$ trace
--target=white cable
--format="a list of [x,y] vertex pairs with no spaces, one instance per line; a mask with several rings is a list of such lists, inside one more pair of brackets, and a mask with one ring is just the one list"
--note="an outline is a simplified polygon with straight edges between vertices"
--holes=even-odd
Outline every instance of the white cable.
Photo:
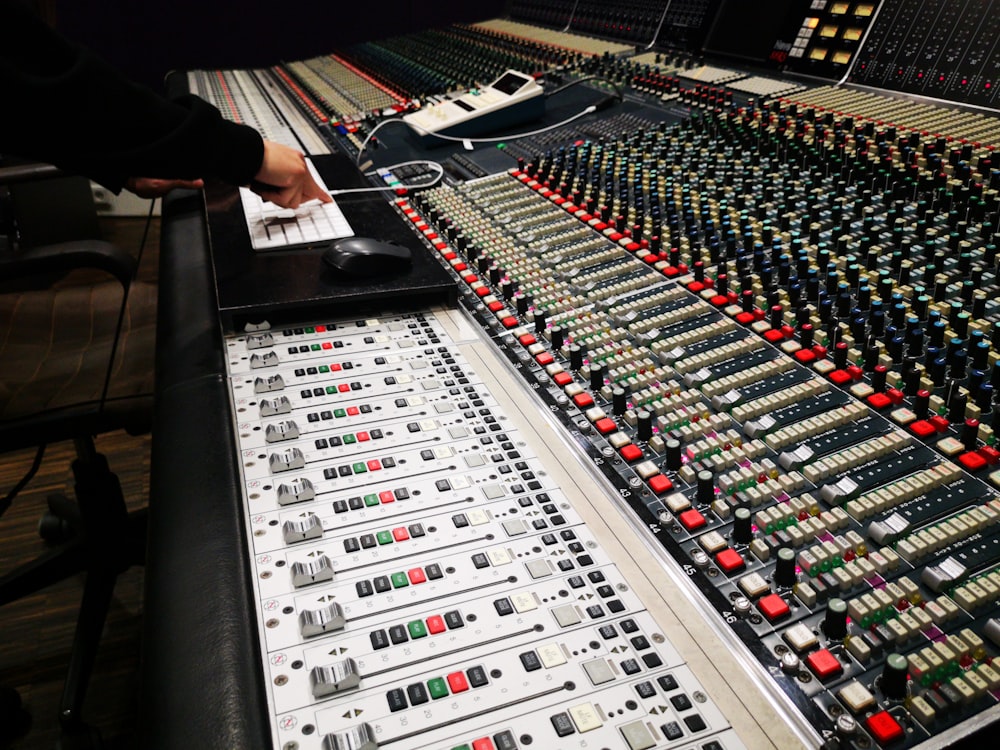
[[444,169],[442,165],[437,162],[426,160],[416,160],[396,164],[366,172],[366,176],[376,175],[383,171],[390,171],[403,167],[419,165],[430,167],[436,174],[432,181],[414,185],[401,184],[392,186],[345,189],[334,189],[328,191],[331,196],[353,193],[391,191],[403,189],[410,190],[422,189],[436,186],[443,179]]

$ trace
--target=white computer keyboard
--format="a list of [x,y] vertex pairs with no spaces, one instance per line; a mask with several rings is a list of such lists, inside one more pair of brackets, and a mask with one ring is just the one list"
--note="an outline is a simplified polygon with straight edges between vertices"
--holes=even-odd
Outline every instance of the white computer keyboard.
[[[240,195],[253,249],[257,251],[281,250],[346,237],[353,236],[355,233],[336,202],[322,204],[317,201],[312,201],[295,209],[285,209],[264,200],[247,188],[240,188]],[[325,184],[310,160],[306,161],[316,182],[326,190]]]

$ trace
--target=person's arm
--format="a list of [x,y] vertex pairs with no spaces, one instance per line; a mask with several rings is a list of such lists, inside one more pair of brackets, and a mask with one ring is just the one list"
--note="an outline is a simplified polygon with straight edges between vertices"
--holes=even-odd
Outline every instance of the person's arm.
[[15,0],[0,0],[0,87],[7,106],[0,118],[0,151],[53,163],[62,168],[86,175],[113,190],[120,190],[129,179],[190,180],[213,177],[238,185],[248,185],[255,179],[279,188],[262,196],[283,205],[294,206],[304,199],[317,198],[321,192],[305,168],[302,154],[290,148],[265,142],[254,129],[226,121],[214,107],[192,95],[172,102],[129,80],[94,55],[55,33]]

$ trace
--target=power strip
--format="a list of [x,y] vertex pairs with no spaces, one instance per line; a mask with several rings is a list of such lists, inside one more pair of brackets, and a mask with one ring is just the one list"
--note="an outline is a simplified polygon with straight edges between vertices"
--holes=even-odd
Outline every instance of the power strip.
[[545,109],[543,88],[529,75],[512,70],[508,70],[486,87],[471,90],[459,97],[429,105],[416,112],[404,116],[403,121],[407,123],[425,146],[441,140],[438,135],[462,138],[473,137],[518,125],[542,117]]

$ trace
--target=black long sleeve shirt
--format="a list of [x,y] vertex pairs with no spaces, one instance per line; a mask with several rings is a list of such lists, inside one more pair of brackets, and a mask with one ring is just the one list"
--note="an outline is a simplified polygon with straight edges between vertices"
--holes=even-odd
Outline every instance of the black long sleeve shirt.
[[263,140],[254,129],[224,120],[217,109],[193,95],[170,101],[134,83],[93,54],[61,37],[15,0],[0,0],[0,152],[52,163],[68,171],[83,174],[117,192],[129,177],[175,178],[186,179],[216,177],[238,185],[248,184],[259,170],[263,157]]

